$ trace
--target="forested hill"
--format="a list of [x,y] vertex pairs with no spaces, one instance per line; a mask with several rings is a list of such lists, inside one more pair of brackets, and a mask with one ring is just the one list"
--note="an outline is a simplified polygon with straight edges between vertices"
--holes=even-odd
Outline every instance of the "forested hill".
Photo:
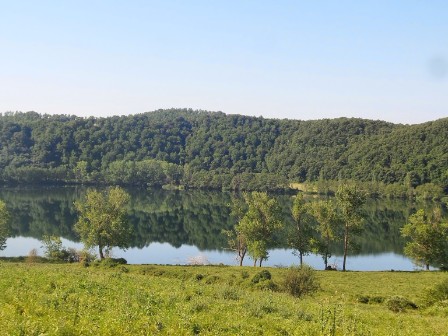
[[249,183],[255,188],[264,186],[274,189],[289,182],[344,179],[418,185],[431,182],[447,188],[448,184],[448,118],[417,125],[398,125],[381,121],[342,118],[310,121],[282,120],[182,109],[172,109],[127,116],[102,118],[86,118],[63,115],[41,115],[35,112],[19,113],[5,113],[0,116],[0,177],[3,183],[103,183],[147,185],[180,184],[199,187],[238,188]]

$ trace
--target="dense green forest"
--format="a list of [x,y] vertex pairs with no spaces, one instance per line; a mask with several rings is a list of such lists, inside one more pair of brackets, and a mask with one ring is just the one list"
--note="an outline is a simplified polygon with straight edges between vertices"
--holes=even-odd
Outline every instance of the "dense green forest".
[[448,191],[448,118],[417,125],[401,125],[380,121],[350,118],[327,119],[310,121],[269,119],[186,109],[169,109],[133,115],[102,118],[61,115],[42,115],[35,112],[7,112],[0,115],[0,181],[4,184],[77,184],[112,184],[146,186],[180,185],[193,188],[278,190],[286,188],[291,182],[321,181],[346,179],[388,185],[396,184],[413,188],[430,183]]

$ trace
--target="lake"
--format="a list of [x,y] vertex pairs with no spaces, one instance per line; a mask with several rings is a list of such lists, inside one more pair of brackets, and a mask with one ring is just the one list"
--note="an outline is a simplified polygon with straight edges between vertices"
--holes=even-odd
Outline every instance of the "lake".
[[[231,202],[232,193],[194,190],[172,191],[155,189],[145,190],[130,189],[131,201],[128,211],[128,216],[134,232],[131,247],[125,251],[113,249],[113,257],[124,257],[131,264],[187,264],[197,262],[232,265],[237,265],[234,253],[226,250],[227,242],[222,230],[231,228],[233,224],[227,204]],[[50,188],[0,189],[0,198],[6,202],[12,217],[10,223],[12,236],[7,241],[7,248],[0,252],[0,256],[14,256],[27,255],[31,249],[35,248],[43,255],[40,239],[45,235],[53,235],[62,237],[64,246],[81,249],[82,245],[73,230],[73,226],[76,220],[76,213],[73,202],[83,196],[86,190],[84,187],[49,187]],[[359,250],[350,254],[347,261],[347,270],[415,270],[415,265],[401,253],[405,243],[400,235],[400,230],[409,215],[420,208],[430,208],[435,204],[407,202],[400,200],[369,200],[365,206],[365,230],[357,241]],[[298,263],[298,259],[286,245],[286,233],[281,233],[276,237],[277,245],[269,251],[269,259],[263,263],[268,266],[288,266]],[[286,226],[293,225],[288,216],[292,196],[280,195],[277,197],[284,211]],[[342,244],[335,244],[334,251],[329,263],[342,267]],[[309,255],[303,259],[306,263],[317,269],[324,268],[321,256]],[[244,265],[252,265],[252,260],[246,257]]]

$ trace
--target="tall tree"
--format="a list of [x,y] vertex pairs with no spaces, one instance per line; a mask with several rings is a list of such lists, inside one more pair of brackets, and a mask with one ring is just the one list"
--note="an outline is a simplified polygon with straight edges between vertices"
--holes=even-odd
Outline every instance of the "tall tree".
[[309,213],[314,219],[317,224],[316,229],[318,233],[318,237],[312,239],[311,244],[313,249],[316,253],[321,255],[324,261],[324,269],[328,269],[328,261],[331,256],[331,251],[330,247],[332,243],[338,239],[338,232],[341,225],[340,217],[337,212],[336,206],[332,200],[321,200],[319,201],[310,203]]
[[446,266],[448,262],[448,223],[443,223],[440,209],[435,209],[432,214],[427,214],[422,208],[409,217],[407,224],[401,230],[401,236],[412,239],[406,245],[404,249],[405,254],[411,258],[417,265],[424,266],[428,271],[430,266]]
[[0,200],[0,250],[2,250],[6,248],[6,241],[8,237],[9,231],[8,227],[9,213],[7,209],[6,204],[4,201]]
[[223,232],[227,237],[230,250],[236,252],[238,261],[240,266],[243,266],[243,261],[247,252],[247,240],[245,234],[240,230],[238,225],[244,217],[247,206],[241,198],[233,197],[232,202],[229,206],[231,207],[231,216],[235,219],[236,225],[230,230],[223,230]]
[[247,211],[241,221],[237,226],[237,230],[245,236],[247,243],[248,253],[254,261],[254,267],[259,260],[259,266],[262,266],[262,261],[268,259],[268,248],[273,242],[273,236],[276,231],[283,227],[282,215],[280,206],[275,198],[270,198],[266,192],[253,192],[251,193],[245,193],[244,198],[247,205]]
[[114,187],[105,192],[100,192],[96,190],[92,190],[88,191],[84,199],[74,203],[80,217],[75,225],[75,229],[86,247],[90,248],[98,245],[100,258],[104,260],[104,251],[108,252],[114,246],[124,249],[128,247],[130,242],[131,228],[128,223],[125,206],[129,202],[130,198],[129,194],[119,187]]
[[299,257],[301,267],[303,264],[303,256],[308,254],[311,250],[310,240],[311,240],[313,231],[310,225],[308,216],[307,212],[309,212],[309,205],[305,201],[301,192],[293,199],[293,204],[291,210],[292,216],[294,220],[294,226],[291,231],[292,231],[288,238],[289,245],[293,248]]
[[348,251],[351,241],[352,234],[356,234],[361,230],[363,221],[361,209],[366,200],[365,192],[357,187],[356,185],[342,184],[339,187],[336,193],[337,202],[341,212],[344,223],[344,246],[343,269],[344,272],[346,269],[346,262]]

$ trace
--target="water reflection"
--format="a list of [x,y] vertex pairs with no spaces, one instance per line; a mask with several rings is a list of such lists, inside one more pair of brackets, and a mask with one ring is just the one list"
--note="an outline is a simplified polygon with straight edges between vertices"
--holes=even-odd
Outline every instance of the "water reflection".
[[[226,239],[221,233],[222,229],[229,229],[233,225],[227,205],[233,196],[229,193],[198,191],[134,190],[129,190],[132,197],[128,212],[130,221],[134,228],[134,235],[130,250],[125,251],[115,250],[115,255],[125,257],[129,262],[138,263],[185,264],[189,258],[203,253],[211,263],[235,264],[234,255],[224,250],[227,244]],[[31,189],[4,189],[0,191],[0,198],[5,201],[12,214],[11,226],[12,238],[7,240],[7,249],[0,254],[10,256],[27,254],[33,248],[40,247],[40,240],[43,235],[54,235],[63,237],[65,246],[82,247],[72,228],[76,220],[76,213],[73,206],[74,201],[85,193],[85,188],[65,187],[63,188]],[[418,208],[432,207],[432,204],[415,204],[402,201],[380,201],[370,200],[365,207],[366,220],[364,233],[358,240],[359,250],[354,256],[353,252],[348,260],[348,269],[413,269],[412,263],[402,255],[404,243],[400,236],[400,230],[409,215]],[[277,245],[272,248],[267,265],[289,265],[298,262],[286,245],[285,233],[277,237]],[[322,268],[322,259],[317,256],[307,256],[304,261],[318,268]],[[278,196],[285,213],[288,214],[291,201],[291,196]],[[342,246],[338,244],[334,246],[335,256],[332,262],[338,264],[338,256],[342,255]],[[287,225],[291,225],[291,219],[287,217]],[[247,260],[248,266],[252,262]]]

